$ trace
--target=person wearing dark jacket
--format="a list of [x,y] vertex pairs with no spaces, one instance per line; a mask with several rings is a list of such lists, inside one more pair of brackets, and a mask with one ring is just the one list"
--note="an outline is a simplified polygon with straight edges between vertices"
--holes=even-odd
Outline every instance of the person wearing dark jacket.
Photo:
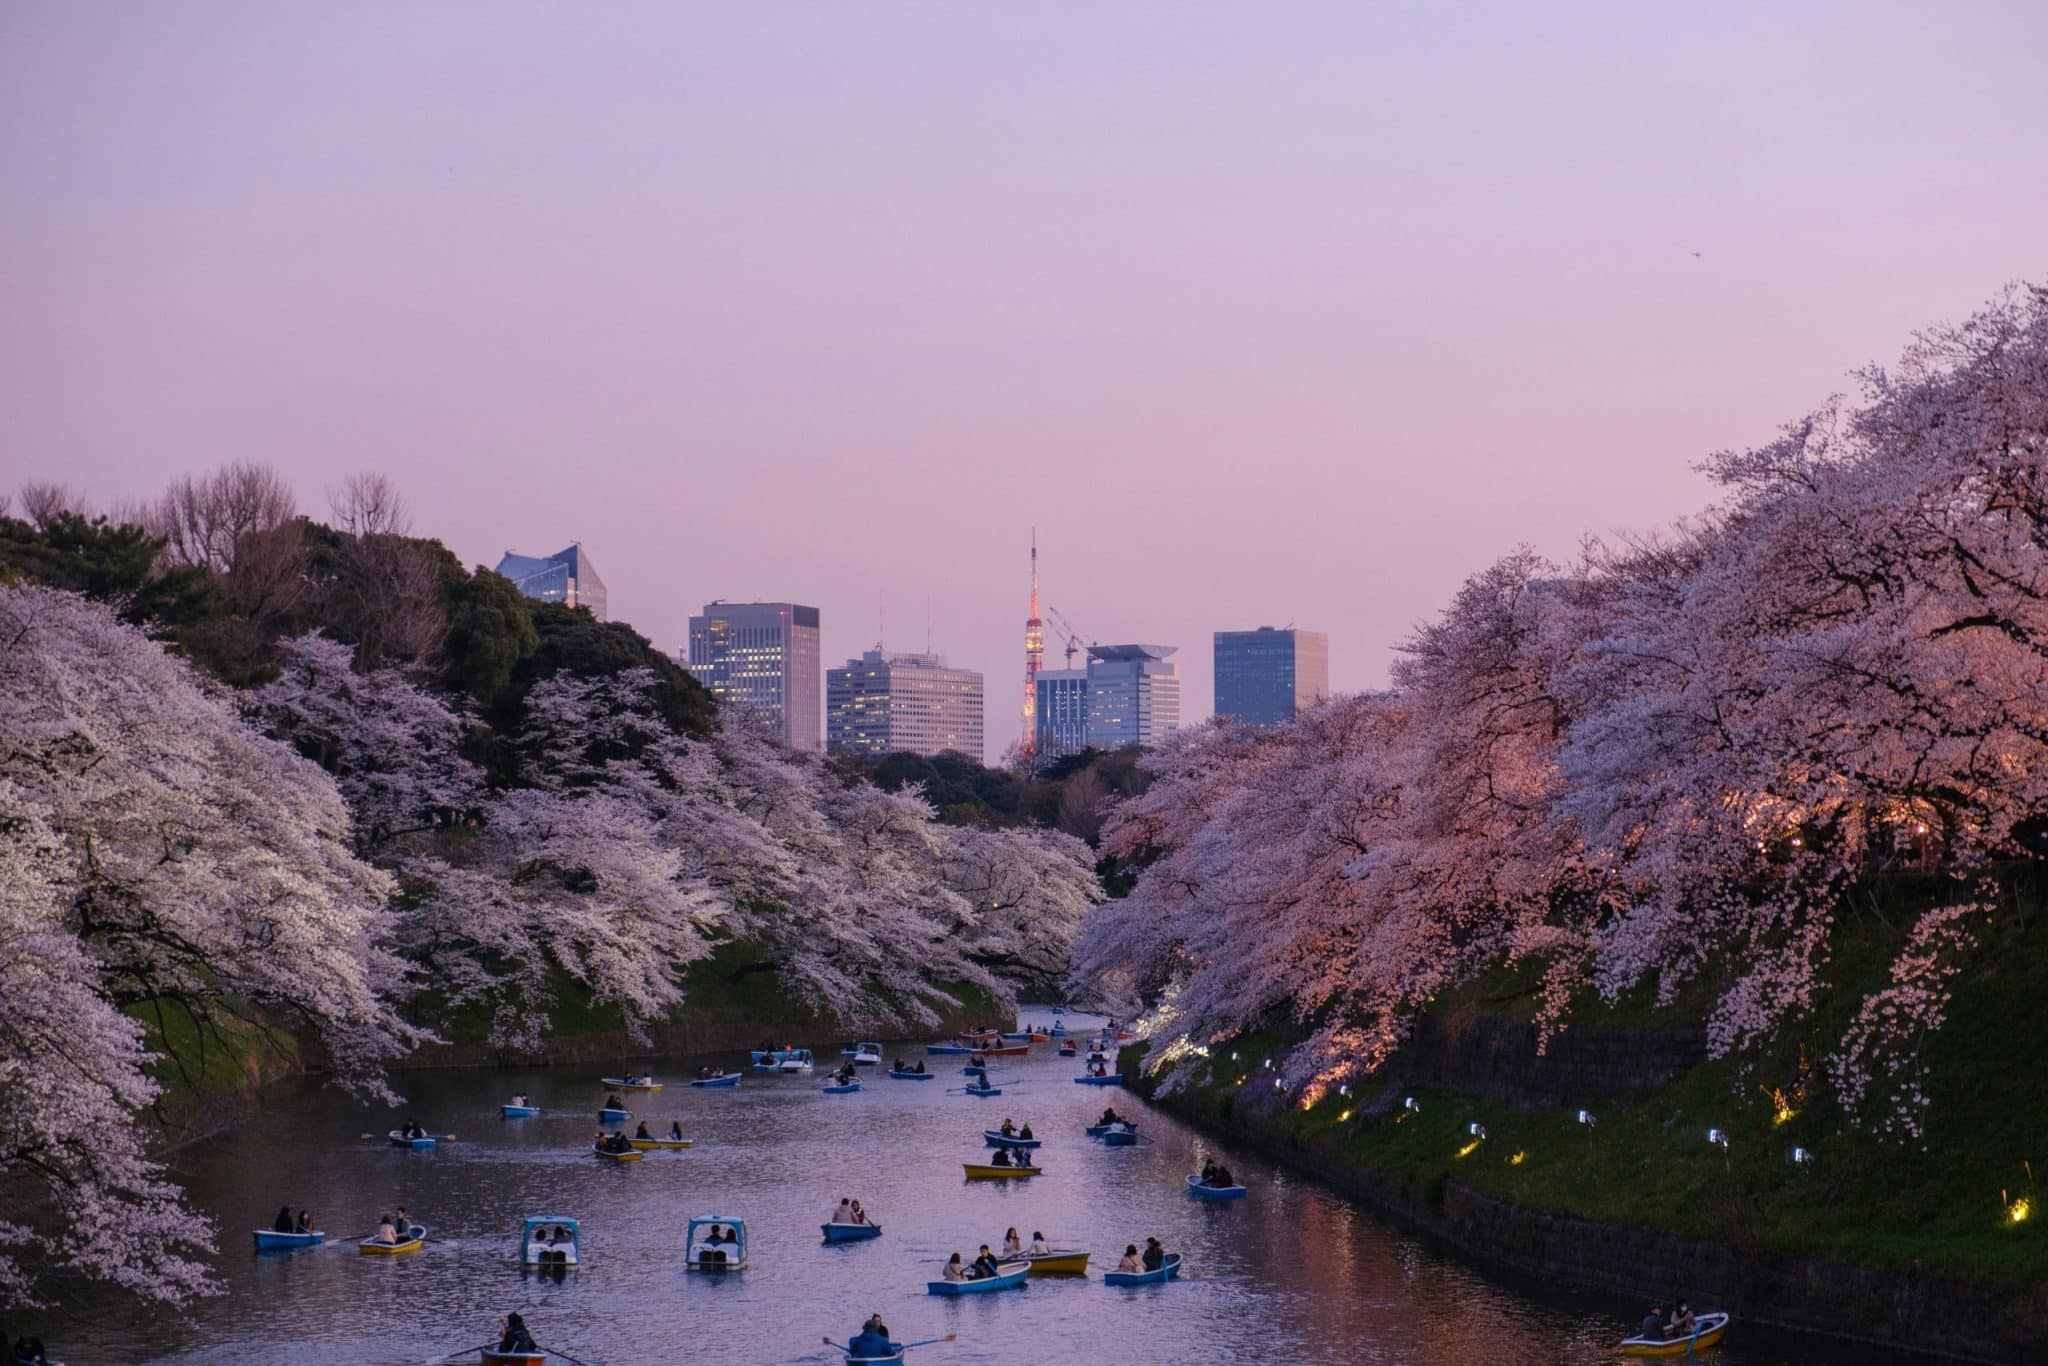
[[501,1335],[496,1350],[502,1353],[519,1352],[536,1352],[540,1350],[535,1339],[524,1323],[521,1315],[515,1312],[506,1315],[501,1327]]
[[1001,1274],[1000,1267],[986,1244],[980,1246],[979,1254],[970,1268],[969,1277],[976,1280],[994,1277]]
[[1142,1257],[1142,1263],[1146,1271],[1156,1271],[1163,1265],[1164,1253],[1162,1245],[1156,1237],[1148,1237]]
[[896,1355],[900,1349],[884,1332],[878,1331],[871,1320],[856,1336],[849,1340],[847,1351],[849,1356],[856,1359],[887,1359]]
[[273,1231],[280,1233],[290,1233],[295,1229],[289,1205],[281,1206],[273,1222]]
[[1639,1326],[1639,1336],[1649,1339],[1660,1339],[1664,1338],[1665,1315],[1661,1304],[1652,1307]]

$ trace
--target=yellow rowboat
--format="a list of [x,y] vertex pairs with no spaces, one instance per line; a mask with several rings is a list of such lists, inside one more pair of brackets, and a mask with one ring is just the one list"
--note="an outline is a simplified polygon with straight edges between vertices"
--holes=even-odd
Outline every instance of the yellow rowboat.
[[614,1091],[641,1092],[660,1092],[666,1084],[649,1080],[637,1082],[623,1078],[602,1078],[602,1084],[607,1088]]
[[1086,1250],[1079,1251],[1056,1249],[1042,1254],[1022,1254],[1022,1260],[1030,1263],[1030,1275],[1085,1275],[1090,1254]]
[[670,1150],[692,1148],[694,1140],[690,1139],[652,1138],[629,1138],[628,1141],[635,1150]]
[[644,1160],[645,1152],[633,1148],[623,1152],[608,1151],[601,1147],[593,1146],[594,1155],[600,1159],[620,1163]]
[[1042,1173],[1043,1168],[1035,1167],[998,1166],[982,1164],[964,1163],[963,1167],[967,1179],[1012,1179],[1032,1177]]
[[414,1225],[407,1232],[411,1235],[396,1243],[384,1243],[372,1238],[361,1240],[358,1245],[360,1254],[390,1256],[401,1255],[419,1251],[423,1246],[426,1229],[422,1226]]
[[1630,1337],[1619,1344],[1623,1355],[1639,1357],[1671,1357],[1684,1356],[1716,1345],[1725,1334],[1730,1318],[1729,1313],[1717,1311],[1698,1315],[1695,1332],[1669,1338]]

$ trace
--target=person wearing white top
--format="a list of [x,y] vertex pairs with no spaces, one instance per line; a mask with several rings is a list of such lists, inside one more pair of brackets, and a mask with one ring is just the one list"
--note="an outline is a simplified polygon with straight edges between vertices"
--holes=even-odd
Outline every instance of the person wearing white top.
[[850,1199],[843,1197],[830,1221],[836,1224],[850,1224],[856,1222],[852,1210]]
[[1051,1249],[1041,1232],[1035,1230],[1033,1240],[1028,1249],[1030,1255],[1042,1255],[1050,1253]]
[[1126,1251],[1117,1268],[1119,1272],[1128,1272],[1133,1273],[1140,1272],[1144,1269],[1135,1245],[1128,1245]]
[[944,1270],[943,1279],[949,1282],[960,1282],[966,1279],[964,1266],[960,1254],[956,1251],[951,1257]]
[[1013,1226],[1006,1233],[1002,1246],[1002,1256],[1006,1259],[1014,1258],[1022,1253],[1022,1244],[1017,1230]]

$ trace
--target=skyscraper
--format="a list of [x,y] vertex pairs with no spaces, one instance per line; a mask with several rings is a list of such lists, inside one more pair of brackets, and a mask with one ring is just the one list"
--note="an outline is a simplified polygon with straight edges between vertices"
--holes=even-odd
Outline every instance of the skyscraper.
[[727,603],[715,600],[689,622],[688,669],[724,705],[746,706],[768,714],[785,742],[795,749],[816,752],[822,745],[820,620],[818,608],[790,603]]
[[1084,669],[1048,669],[1036,673],[1036,727],[1033,752],[1038,762],[1044,763],[1087,748],[1088,694],[1088,672]]
[[928,757],[950,749],[980,761],[984,758],[984,679],[978,671],[949,668],[942,656],[926,653],[886,653],[878,648],[827,672],[827,745],[830,750],[876,756],[905,751]]
[[1262,627],[1247,631],[1219,631],[1214,634],[1215,714],[1256,725],[1278,724],[1291,719],[1300,709],[1312,706],[1328,697],[1328,641],[1324,632]]
[[508,578],[529,598],[588,608],[598,620],[607,620],[607,595],[604,583],[578,542],[549,557],[533,557],[506,551],[494,571]]
[[1179,647],[1127,643],[1126,645],[1089,645],[1087,670],[1087,744],[1098,749],[1112,750],[1132,745],[1156,746],[1178,728],[1180,681],[1177,665],[1166,661]]

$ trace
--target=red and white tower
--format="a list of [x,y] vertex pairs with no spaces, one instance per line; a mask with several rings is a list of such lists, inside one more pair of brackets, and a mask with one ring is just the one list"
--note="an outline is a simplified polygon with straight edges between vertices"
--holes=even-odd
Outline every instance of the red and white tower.
[[1037,677],[1042,667],[1044,650],[1037,577],[1037,559],[1034,526],[1032,533],[1030,557],[1031,575],[1029,611],[1025,627],[1025,648],[1026,654],[1020,754],[1028,759],[1035,754],[1037,701],[1036,694]]

